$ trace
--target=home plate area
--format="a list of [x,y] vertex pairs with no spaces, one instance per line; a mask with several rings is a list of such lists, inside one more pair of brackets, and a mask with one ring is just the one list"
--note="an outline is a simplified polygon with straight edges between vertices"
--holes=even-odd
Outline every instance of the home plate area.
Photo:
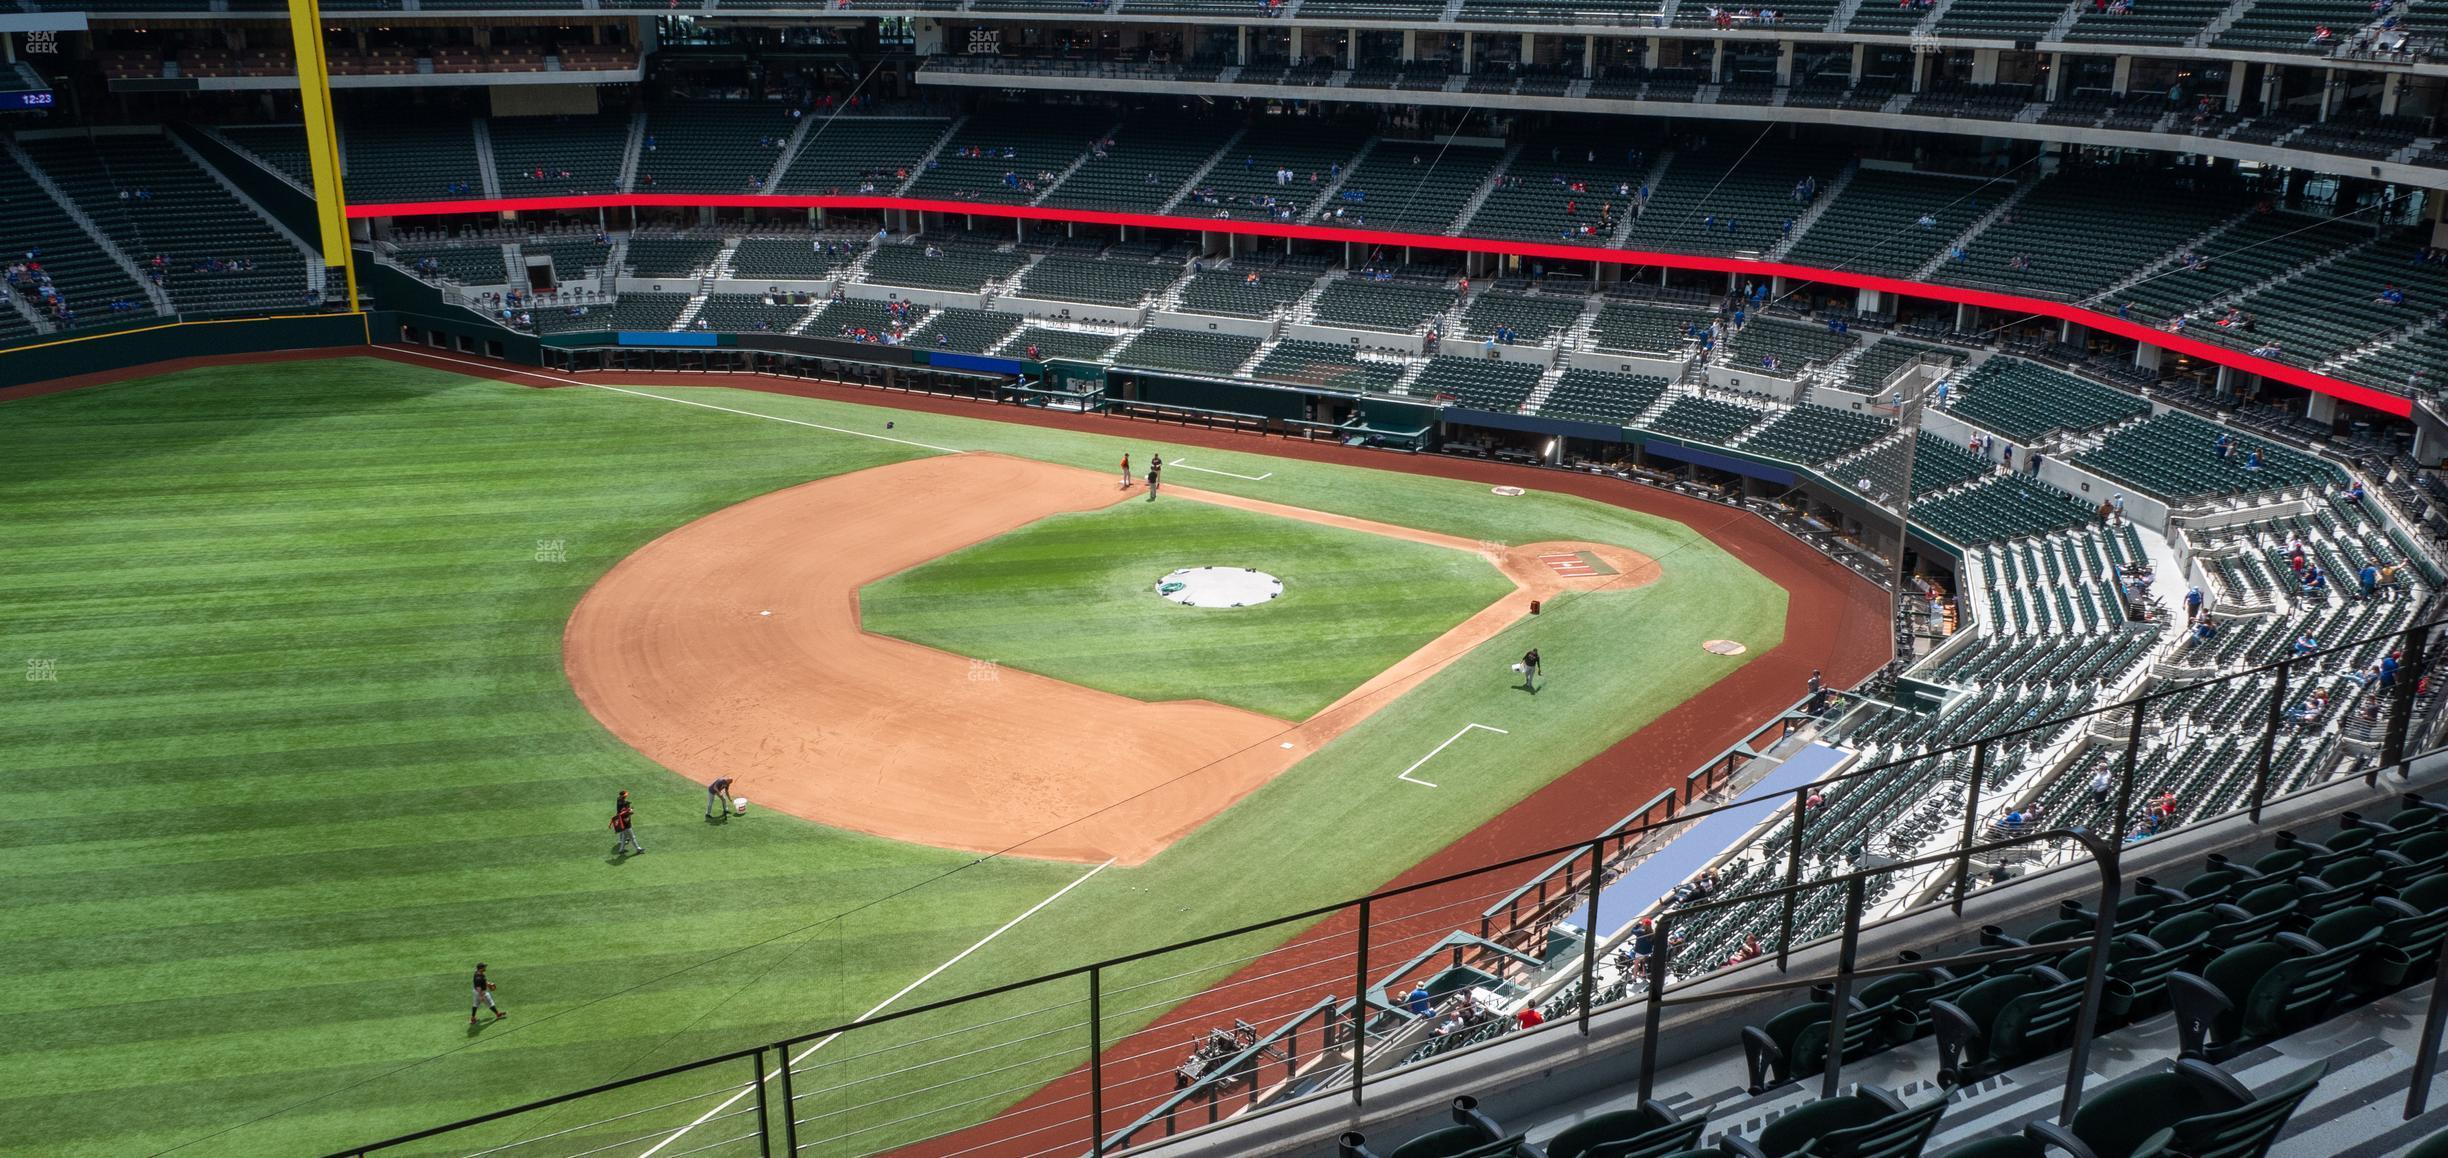
[[1562,578],[1581,578],[1598,577],[1617,574],[1616,569],[1603,562],[1593,553],[1584,551],[1540,554],[1538,561]]

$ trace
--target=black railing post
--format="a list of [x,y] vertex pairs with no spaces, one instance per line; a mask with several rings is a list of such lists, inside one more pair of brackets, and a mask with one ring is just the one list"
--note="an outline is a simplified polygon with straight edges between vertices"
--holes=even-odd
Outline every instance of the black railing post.
[[1787,970],[1793,934],[1797,894],[1794,890],[1799,883],[1802,850],[1807,819],[1807,803],[1810,789],[1806,786],[1796,789],[1792,807],[1793,825],[1783,886],[1787,889],[1781,900],[1780,932],[1777,949],[1777,965],[1780,973]]
[[782,1047],[779,1068],[784,1139],[786,1146],[785,1153],[794,1158],[799,1149],[796,1133],[795,1108],[795,1096],[793,1090],[792,1061],[787,1047]]
[[1856,966],[1859,934],[1866,902],[1866,877],[1856,874],[1847,883],[1846,907],[1828,1027],[1828,1051],[1825,1064],[1821,1098],[1834,1098],[1838,1094],[1844,1050],[1844,1033]]
[[1371,901],[1365,897],[1359,901],[1357,913],[1358,924],[1355,960],[1355,983],[1351,1026],[1353,1103],[1361,1106],[1368,1016],[1368,967],[1371,913]]
[[1971,850],[1977,836],[1977,823],[1987,771],[1989,741],[1983,740],[1975,747],[1972,774],[1965,810],[1961,841],[1962,852],[1958,860],[1953,907],[1954,915],[1960,916],[1970,887]]
[[1646,1103],[1653,1095],[1663,1008],[1662,1003],[1673,918],[1672,913],[1661,913],[1655,924],[1648,966],[1648,989],[1638,1085],[1639,1100]]
[[[759,1154],[767,1158],[771,1155],[765,1071],[763,1061],[766,1049],[758,1048],[750,1058],[752,1067],[751,1076],[756,1095],[756,1115],[758,1130]],[[787,1060],[787,1050],[783,1055]]]
[[2127,749],[2122,760],[2122,767],[2115,799],[2113,822],[2108,838],[2111,847],[2121,850],[2124,838],[2129,829],[2130,811],[2138,769],[2138,762],[2149,698],[2145,696],[2132,702]]
[[1100,1157],[1104,1152],[1105,1135],[1104,1122],[1104,1094],[1102,1080],[1101,1016],[1101,966],[1092,964],[1088,971],[1088,1018],[1090,1033],[1090,1049],[1091,1155]]
[[2430,1087],[2436,1075],[2444,1028],[2448,1028],[2448,1004],[2443,1004],[2443,997],[2448,997],[2448,941],[2444,941],[2436,956],[2434,983],[2426,1007],[2420,1046],[2415,1059],[2404,1115],[2409,1120],[2421,1115],[2427,1108]]
[[2290,664],[2282,662],[2278,668],[2275,688],[2267,710],[2264,736],[2258,753],[2254,785],[2250,802],[2250,820],[2256,825],[2260,824],[2271,781],[2275,746],[2283,721],[2289,686]]
[[2374,765],[2366,783],[2376,784],[2382,766],[2391,764],[2402,779],[2407,773],[2407,741],[2410,729],[2415,686],[2420,681],[2429,630],[2427,625],[2418,623],[2404,632],[2402,650],[2404,658],[2398,666],[2380,763]]
[[1587,906],[1584,930],[1585,947],[1581,979],[1581,997],[1578,1024],[1580,1034],[1586,1037],[1589,1032],[1592,1008],[1595,1001],[1595,965],[1600,946],[1600,934],[1598,928],[1599,895],[1603,878],[1603,862],[1604,838],[1592,841]]
[[2121,853],[2124,841],[2121,832],[2113,832],[2102,838],[2095,835],[2089,843],[2102,877],[2082,1004],[2078,1007],[2058,1125],[2070,1128],[2080,1104],[2093,1038],[2097,1034],[2109,967],[2118,906],[2121,900]]

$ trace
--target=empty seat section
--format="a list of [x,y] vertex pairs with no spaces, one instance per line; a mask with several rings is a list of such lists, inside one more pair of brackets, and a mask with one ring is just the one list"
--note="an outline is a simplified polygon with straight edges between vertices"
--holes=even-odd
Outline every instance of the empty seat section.
[[2011,356],[1994,357],[1951,384],[1947,408],[1953,414],[2026,444],[2060,430],[2092,430],[2149,414],[2150,406],[2139,398],[2060,371]]
[[1456,356],[1434,356],[1406,390],[1413,395],[1447,399],[1463,407],[1501,413],[1517,412],[1536,386],[1543,371],[1538,364]]
[[1895,277],[1908,277],[1945,252],[1950,242],[2014,189],[2011,184],[1862,167],[1787,252],[1787,260],[1802,265]]
[[1280,383],[1365,392],[1390,393],[1405,371],[1401,363],[1360,358],[1349,346],[1305,340],[1286,340],[1275,345],[1251,372],[1251,377]]
[[1082,260],[1050,256],[1029,267],[1022,275],[1015,292],[1020,296],[1111,305],[1141,305],[1152,299],[1180,275],[1179,267],[1121,260]]
[[1320,324],[1389,332],[1416,333],[1434,317],[1452,308],[1456,295],[1452,289],[1406,282],[1364,280],[1345,277],[1328,285],[1315,302],[1313,317]]
[[353,205],[480,198],[484,195],[484,185],[470,120],[464,116],[435,113],[400,115],[364,111],[345,118],[342,139],[345,194]]
[[1056,177],[1087,153],[1111,125],[1100,114],[1053,118],[1033,109],[975,114],[962,125],[910,187],[910,196],[1025,205],[1049,190]]
[[839,116],[810,126],[778,185],[778,193],[826,195],[852,193],[895,194],[923,164],[924,157],[950,126],[944,119]]
[[1670,384],[1663,377],[1623,374],[1583,369],[1566,370],[1536,410],[1542,416],[1628,427],[1663,395]]
[[780,158],[797,124],[780,102],[723,101],[719,102],[678,102],[655,105],[649,112],[643,151],[638,159],[637,192],[745,193],[756,189]]
[[1124,124],[1109,140],[1092,147],[1089,158],[1041,198],[1040,205],[1114,212],[1154,213],[1170,203],[1186,181],[1222,147],[1233,133],[1224,123],[1140,120]]
[[[141,266],[161,256],[171,302],[180,313],[279,312],[301,306],[309,290],[306,256],[250,206],[240,201],[168,139],[152,134],[43,139],[23,142],[28,154],[118,247]],[[106,302],[76,303],[81,314]]]
[[1465,206],[1489,180],[1505,154],[1496,149],[1439,146],[1430,142],[1382,141],[1349,173],[1328,204],[1317,207],[1316,221],[1414,233],[1443,234],[1458,223]]
[[1151,328],[1140,333],[1116,358],[1117,364],[1151,369],[1184,371],[1214,376],[1228,376],[1253,356],[1262,342],[1258,337],[1233,334]]
[[988,282],[1007,279],[1017,272],[1025,259],[1017,253],[959,245],[935,247],[938,251],[930,256],[926,247],[902,244],[881,246],[869,257],[862,280],[876,284],[974,292],[982,290]]
[[619,179],[629,142],[632,119],[626,115],[550,117],[493,116],[488,125],[499,187],[505,197],[520,197],[598,194],[618,191]]

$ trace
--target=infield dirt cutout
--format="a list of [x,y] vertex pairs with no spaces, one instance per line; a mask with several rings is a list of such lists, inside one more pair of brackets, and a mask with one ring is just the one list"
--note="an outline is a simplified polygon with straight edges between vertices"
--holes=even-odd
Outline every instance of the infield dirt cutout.
[[[565,669],[582,702],[611,732],[651,759],[702,783],[727,774],[759,804],[829,825],[942,848],[1089,862],[1141,863],[1395,699],[1397,685],[1436,672],[1528,613],[1528,602],[1577,588],[1639,586],[1659,577],[1658,564],[1637,552],[1593,543],[1538,543],[1505,548],[1361,519],[1168,485],[1162,501],[1203,502],[1471,552],[1496,565],[1516,589],[1296,725],[1209,701],[1144,702],[863,631],[857,601],[861,586],[1050,516],[1144,499],[1143,491],[1118,492],[1111,473],[978,452],[909,461],[828,478],[754,498],[674,529],[615,565],[580,601],[565,631]],[[1541,558],[1578,554],[1616,573],[1577,574]]]

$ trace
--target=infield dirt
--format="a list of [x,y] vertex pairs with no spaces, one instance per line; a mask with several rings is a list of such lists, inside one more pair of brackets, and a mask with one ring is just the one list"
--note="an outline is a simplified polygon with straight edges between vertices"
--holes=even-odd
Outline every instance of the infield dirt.
[[[1507,547],[1251,499],[1167,486],[1166,500],[1202,502],[1476,553],[1514,582],[1515,589],[1297,725],[1208,701],[1146,702],[980,661],[862,630],[857,595],[863,585],[1056,514],[1089,511],[1140,496],[1117,491],[1110,474],[995,454],[967,453],[905,462],[815,481],[741,503],[675,529],[620,562],[580,600],[565,632],[564,665],[584,705],[613,733],[651,759],[703,783],[728,774],[740,796],[820,823],[948,849],[1091,862],[1141,863],[1522,617],[1531,603],[1576,588],[1622,589],[1655,581],[1659,565],[1635,552],[1607,545],[1542,543]],[[1558,551],[1590,552],[1619,573],[1566,578],[1539,560]]]

